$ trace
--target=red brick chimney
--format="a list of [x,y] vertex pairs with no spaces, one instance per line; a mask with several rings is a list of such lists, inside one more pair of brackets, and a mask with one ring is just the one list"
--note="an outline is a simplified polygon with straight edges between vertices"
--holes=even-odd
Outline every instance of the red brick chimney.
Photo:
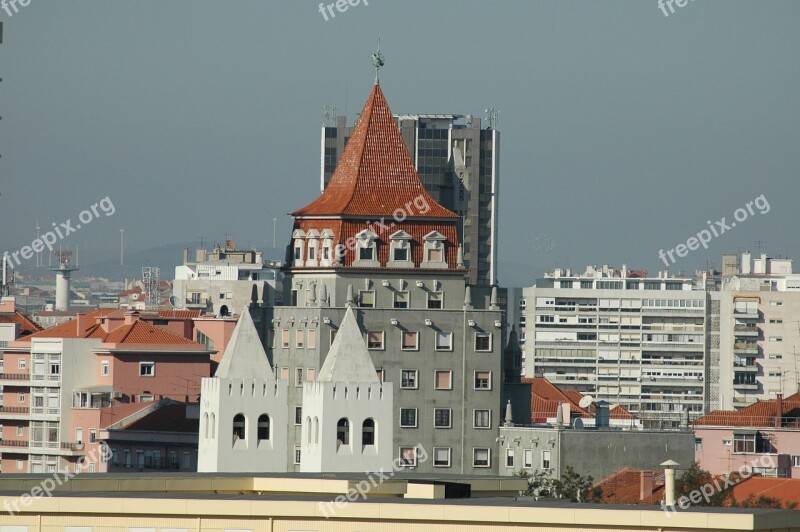
[[776,399],[775,423],[775,427],[782,428],[783,406],[783,398],[782,394],[777,394]]
[[76,313],[76,323],[77,335],[81,337],[87,327],[86,318],[86,314],[82,313]]
[[649,497],[653,494],[653,471],[640,471],[640,488],[639,501],[643,500]]

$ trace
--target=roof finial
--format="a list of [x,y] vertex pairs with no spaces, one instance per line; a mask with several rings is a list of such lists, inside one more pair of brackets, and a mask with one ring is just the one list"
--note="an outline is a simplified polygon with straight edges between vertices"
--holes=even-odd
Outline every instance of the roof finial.
[[376,68],[376,72],[375,85],[379,85],[379,71],[381,67],[385,65],[385,59],[383,55],[380,50],[380,37],[378,40],[378,48],[376,52],[372,54],[372,65]]

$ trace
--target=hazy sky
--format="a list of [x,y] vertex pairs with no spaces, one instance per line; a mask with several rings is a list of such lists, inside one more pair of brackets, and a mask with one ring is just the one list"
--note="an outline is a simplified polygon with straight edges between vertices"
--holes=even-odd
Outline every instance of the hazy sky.
[[323,105],[333,104],[352,121],[368,94],[375,75],[369,61],[379,35],[387,62],[380,80],[395,113],[448,113],[481,115],[488,106],[501,111],[500,282],[525,285],[556,265],[626,264],[655,272],[662,266],[657,250],[672,248],[725,216],[730,226],[735,210],[763,193],[771,211],[754,215],[672,266],[674,272],[720,262],[720,255],[766,241],[768,253],[800,257],[798,200],[800,190],[800,3],[796,0],[697,0],[665,17],[654,0],[571,1],[369,0],[325,22],[316,1],[96,0],[33,0],[10,17],[0,10],[5,29],[0,54],[0,154],[0,249],[14,251],[33,240],[37,217],[42,227],[65,221],[108,195],[117,209],[66,237],[63,245],[80,245],[82,262],[118,256],[119,228],[124,227],[129,249],[231,236],[241,245],[272,246],[272,217],[278,217],[279,246],[289,241],[290,212],[318,195]]

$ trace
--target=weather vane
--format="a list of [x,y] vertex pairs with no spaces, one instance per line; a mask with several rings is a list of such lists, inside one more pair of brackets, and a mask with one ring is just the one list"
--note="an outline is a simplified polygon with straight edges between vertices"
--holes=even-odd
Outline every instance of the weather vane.
[[376,68],[376,72],[375,85],[379,85],[379,69],[385,65],[385,59],[383,55],[380,50],[380,39],[378,39],[378,48],[376,52],[372,54],[372,65]]

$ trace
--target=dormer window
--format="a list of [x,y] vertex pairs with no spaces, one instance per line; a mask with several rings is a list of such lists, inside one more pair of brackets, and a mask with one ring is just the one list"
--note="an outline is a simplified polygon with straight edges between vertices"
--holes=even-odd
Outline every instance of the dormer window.
[[432,231],[424,237],[424,256],[421,268],[447,268],[446,257],[446,238],[440,233],[436,231]]
[[411,243],[412,239],[411,235],[401,230],[390,235],[390,254],[388,266],[394,267],[412,268],[413,264],[411,260]]
[[318,255],[319,237],[320,235],[318,231],[312,228],[306,235],[307,244],[308,250],[308,256],[304,266],[318,266]]
[[297,229],[293,231],[292,239],[293,237],[293,247],[294,251],[293,256],[293,266],[300,267],[305,265],[304,260],[305,243],[306,235],[304,231],[300,229]]
[[331,266],[333,259],[333,245],[334,233],[329,229],[324,229],[320,235],[321,245],[321,250],[319,260],[320,266]]
[[361,267],[377,267],[380,265],[377,259],[377,235],[372,231],[368,229],[356,234],[356,250],[355,248],[356,257],[352,266]]

